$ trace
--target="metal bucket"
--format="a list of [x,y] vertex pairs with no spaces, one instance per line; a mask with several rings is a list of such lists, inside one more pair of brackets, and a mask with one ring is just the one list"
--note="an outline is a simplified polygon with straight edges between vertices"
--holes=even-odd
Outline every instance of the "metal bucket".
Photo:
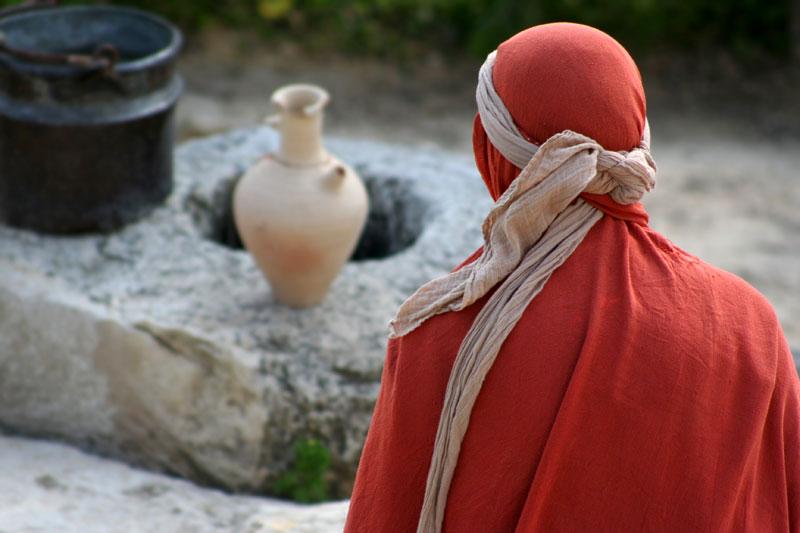
[[172,189],[174,108],[184,85],[175,70],[175,61],[183,40],[178,29],[162,18],[139,10],[110,6],[46,7],[0,15],[0,219],[7,224],[52,233],[109,232],[144,215],[168,196]]

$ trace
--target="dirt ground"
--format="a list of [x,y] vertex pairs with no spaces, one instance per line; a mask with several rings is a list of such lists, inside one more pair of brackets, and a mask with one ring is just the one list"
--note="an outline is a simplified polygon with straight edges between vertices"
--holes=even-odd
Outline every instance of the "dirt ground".
[[[640,63],[648,94],[648,112],[653,134],[653,153],[659,165],[658,187],[646,200],[653,226],[687,251],[741,276],[765,294],[776,308],[792,347],[800,349],[800,200],[800,66],[761,67],[758,71],[741,67],[721,54],[683,58],[664,56]],[[179,138],[187,139],[260,123],[269,112],[269,96],[274,89],[289,82],[317,83],[329,89],[333,99],[326,118],[326,133],[417,146],[436,146],[458,157],[471,158],[471,124],[475,112],[474,91],[479,60],[453,62],[432,53],[413,66],[370,60],[336,57],[308,57],[291,44],[269,45],[250,37],[215,31],[190,40],[180,65],[188,87],[178,111]]]

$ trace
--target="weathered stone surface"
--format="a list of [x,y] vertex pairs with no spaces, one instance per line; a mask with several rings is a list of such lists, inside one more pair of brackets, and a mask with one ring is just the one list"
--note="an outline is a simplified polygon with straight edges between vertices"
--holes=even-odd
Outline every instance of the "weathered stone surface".
[[200,488],[188,482],[134,469],[118,463],[91,456],[64,445],[0,436],[0,533],[109,533],[124,532],[261,533],[284,532],[333,533],[342,531],[348,505],[347,501],[321,505],[303,506],[285,502],[244,496],[233,496],[214,490]]
[[[330,149],[357,168],[367,178],[379,212],[373,214],[362,258],[411,243],[416,232],[422,232],[411,246],[386,259],[349,262],[323,305],[303,312],[277,305],[248,253],[215,243],[225,231],[228,195],[236,178],[256,159],[273,148],[276,138],[270,130],[240,131],[184,145],[177,152],[176,190],[165,205],[140,222],[109,236],[51,237],[0,226],[0,425],[30,435],[61,438],[99,453],[235,490],[268,490],[272,480],[288,466],[294,441],[312,436],[322,440],[332,453],[338,494],[346,495],[376,396],[385,347],[386,326],[400,302],[425,280],[449,270],[480,243],[480,221],[490,204],[471,161],[437,152],[396,148],[369,142],[331,141]],[[375,243],[379,225],[399,235],[389,243]]]

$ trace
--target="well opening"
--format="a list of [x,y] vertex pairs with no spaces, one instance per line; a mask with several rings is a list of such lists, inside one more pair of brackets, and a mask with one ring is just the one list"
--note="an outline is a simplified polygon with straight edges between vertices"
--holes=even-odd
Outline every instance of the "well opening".
[[[352,256],[350,261],[382,260],[395,255],[412,246],[423,231],[428,203],[413,192],[413,186],[410,181],[394,177],[381,177],[367,176],[363,178],[368,193],[370,205],[366,225]],[[218,210],[219,215],[212,225],[210,239],[229,248],[240,250],[244,248],[233,218],[232,205],[233,185],[225,194],[220,196],[224,205]]]

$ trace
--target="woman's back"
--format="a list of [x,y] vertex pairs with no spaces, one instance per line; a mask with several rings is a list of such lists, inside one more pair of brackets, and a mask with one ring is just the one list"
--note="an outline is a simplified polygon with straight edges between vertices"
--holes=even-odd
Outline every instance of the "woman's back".
[[[800,501],[793,488],[800,482],[799,448],[784,449],[784,443],[798,444],[799,393],[791,357],[769,304],[742,281],[679,250],[648,228],[638,206],[622,210],[626,221],[606,215],[533,301],[502,347],[475,404],[448,497],[443,531],[662,531],[721,530],[796,531]],[[347,531],[415,531],[445,390],[456,352],[488,295],[463,311],[433,317],[412,333],[391,341],[379,398],[352,499]],[[788,494],[784,505],[776,504],[775,494]]]
[[428,282],[404,303],[395,319],[378,400],[357,475],[347,526],[348,532],[665,531],[800,531],[800,382],[784,337],[770,305],[746,283],[685,253],[651,230],[639,199],[655,185],[656,165],[651,155],[644,91],[636,65],[621,45],[595,28],[558,22],[527,29],[501,44],[486,60],[479,75],[473,142],[477,167],[495,203],[484,221],[484,248],[453,273]]

